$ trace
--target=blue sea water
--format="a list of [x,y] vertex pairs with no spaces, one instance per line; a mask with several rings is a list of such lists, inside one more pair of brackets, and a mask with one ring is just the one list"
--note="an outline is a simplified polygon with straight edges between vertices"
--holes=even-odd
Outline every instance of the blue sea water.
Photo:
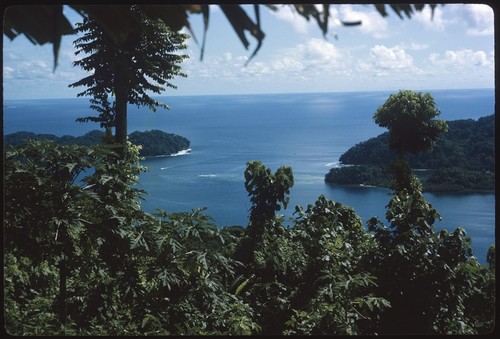
[[[292,166],[296,185],[291,189],[289,209],[279,212],[291,219],[295,205],[313,204],[321,193],[328,198],[353,207],[364,222],[375,215],[384,220],[385,206],[389,202],[388,190],[382,188],[334,186],[324,183],[324,176],[332,166],[337,166],[340,155],[353,145],[386,131],[372,121],[373,114],[392,92],[346,92],[342,93],[315,93],[248,95],[184,96],[159,98],[170,106],[171,110],[162,110],[155,113],[145,108],[129,107],[129,131],[159,129],[187,137],[191,142],[191,152],[185,156],[149,158],[141,162],[148,167],[148,172],[141,174],[139,186],[147,192],[143,206],[148,212],[160,207],[168,212],[189,211],[194,208],[207,207],[206,213],[214,218],[218,225],[247,225],[250,203],[244,187],[243,173],[248,160],[259,160],[274,171],[281,165]],[[4,101],[4,134],[23,130],[40,133],[80,135],[99,126],[91,123],[76,123],[75,118],[93,114],[86,99],[60,99],[54,100]],[[425,193],[426,197],[444,218],[435,227],[453,230],[459,226],[464,228],[471,237],[475,255],[484,263],[487,249],[495,240],[495,195],[491,193],[471,194],[437,194]],[[441,118],[447,120],[477,118],[495,113],[495,100],[494,89],[446,90],[430,91],[441,113]]]

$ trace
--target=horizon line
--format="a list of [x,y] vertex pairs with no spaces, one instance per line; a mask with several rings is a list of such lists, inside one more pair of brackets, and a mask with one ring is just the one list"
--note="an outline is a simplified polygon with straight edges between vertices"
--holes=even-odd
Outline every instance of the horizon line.
[[[309,94],[321,94],[344,93],[363,93],[386,92],[398,92],[406,89],[401,88],[399,89],[389,89],[367,90],[351,90],[329,91],[307,91],[285,92],[265,92],[243,93],[224,93],[214,94],[216,93],[208,94],[195,94],[157,95],[151,97],[153,98],[178,97],[191,97],[214,96],[262,95],[286,95]],[[89,97],[45,97],[41,98],[3,98],[2,102],[11,101],[47,100],[61,100],[70,99],[83,100],[91,98]],[[477,90],[495,90],[495,87],[477,87],[473,88],[441,88],[419,89],[409,89],[416,92],[433,91],[454,91]]]

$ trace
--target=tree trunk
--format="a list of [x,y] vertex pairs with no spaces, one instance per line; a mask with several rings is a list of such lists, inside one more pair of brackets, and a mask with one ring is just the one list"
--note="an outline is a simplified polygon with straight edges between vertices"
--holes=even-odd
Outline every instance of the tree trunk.
[[65,324],[66,320],[66,293],[67,295],[66,287],[67,281],[66,260],[62,259],[59,264],[59,269],[60,273],[59,280],[59,319],[62,324]]
[[119,150],[119,154],[123,157],[125,156],[127,149],[126,143],[127,141],[127,108],[129,85],[130,80],[128,75],[129,71],[128,67],[127,56],[123,56],[117,64],[115,76],[115,98],[116,102],[115,111],[115,142],[120,145]]
[[[59,320],[62,325],[66,323],[67,312],[66,308],[67,288],[67,257],[65,253],[63,253],[62,258],[59,263],[59,287],[58,306]],[[63,249],[65,245],[63,242]]]

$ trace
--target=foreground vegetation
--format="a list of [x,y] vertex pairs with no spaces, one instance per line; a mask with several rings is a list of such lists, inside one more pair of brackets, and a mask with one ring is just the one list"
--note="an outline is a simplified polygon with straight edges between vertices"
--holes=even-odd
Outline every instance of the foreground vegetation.
[[139,147],[130,145],[125,159],[110,145],[59,145],[49,141],[32,141],[26,144],[8,148],[5,154],[4,283],[6,331],[13,335],[121,335],[218,334],[222,335],[287,334],[485,333],[493,330],[495,309],[495,246],[488,251],[487,265],[480,265],[473,255],[469,238],[461,227],[452,232],[434,230],[434,221],[439,218],[438,212],[424,199],[419,181],[404,162],[393,166],[393,188],[386,212],[387,224],[373,217],[364,228],[354,209],[321,196],[311,205],[296,208],[296,217],[291,227],[283,227],[284,219],[275,212],[287,207],[289,189],[293,184],[292,168],[282,166],[274,174],[260,162],[249,162],[245,174],[245,184],[252,204],[248,227],[218,228],[202,210],[171,214],[159,209],[155,214],[145,213],[140,206],[142,192],[134,185],[142,168],[139,162]]
[[[129,134],[129,139],[131,143],[141,146],[139,156],[152,156],[169,155],[177,153],[190,147],[190,142],[187,138],[158,130],[151,130],[142,132],[138,131]],[[28,140],[50,140],[63,145],[80,145],[89,146],[102,143],[106,137],[105,132],[98,130],[93,130],[81,136],[76,136],[65,135],[60,137],[50,134],[37,134],[29,132],[18,132],[10,134],[4,136],[4,143],[7,145],[19,145]]]
[[[474,120],[472,119],[451,121],[448,122],[448,131],[438,139],[431,152],[411,154],[407,157],[410,166],[415,169],[426,169],[420,176],[425,191],[442,191],[453,192],[476,191],[493,191],[495,180],[495,133],[494,114]],[[389,139],[389,131],[378,136],[356,145],[344,153],[340,158],[341,163],[350,166],[331,169],[325,177],[325,182],[344,185],[355,185],[359,184],[389,187],[392,178],[388,173],[388,164],[398,158],[397,152],[388,149]]]

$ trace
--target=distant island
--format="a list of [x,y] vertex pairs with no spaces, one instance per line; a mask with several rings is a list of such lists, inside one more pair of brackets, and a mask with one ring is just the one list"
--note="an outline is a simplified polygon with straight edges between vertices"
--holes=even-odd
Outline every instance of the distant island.
[[[495,175],[495,115],[482,117],[477,120],[471,119],[448,121],[448,132],[437,141],[432,152],[408,156],[407,159],[411,167],[422,182],[424,191],[445,192],[494,191]],[[339,158],[341,166],[337,168],[332,168],[325,176],[325,182],[340,185],[359,185],[388,187],[392,179],[388,171],[389,164],[398,156],[389,150],[388,143],[388,132],[387,132],[351,147]]]
[[[142,132],[137,131],[129,134],[129,139],[133,144],[142,145],[140,155],[145,157],[150,156],[158,156],[171,155],[189,149],[190,145],[190,141],[186,138],[181,136],[157,130],[151,130]],[[104,136],[104,132],[99,130],[93,130],[81,136],[73,136],[65,135],[60,137],[50,134],[39,134],[28,132],[17,132],[10,134],[4,136],[4,145],[18,145],[28,140],[49,140],[59,144],[68,145],[73,144],[89,146],[101,142]]]

